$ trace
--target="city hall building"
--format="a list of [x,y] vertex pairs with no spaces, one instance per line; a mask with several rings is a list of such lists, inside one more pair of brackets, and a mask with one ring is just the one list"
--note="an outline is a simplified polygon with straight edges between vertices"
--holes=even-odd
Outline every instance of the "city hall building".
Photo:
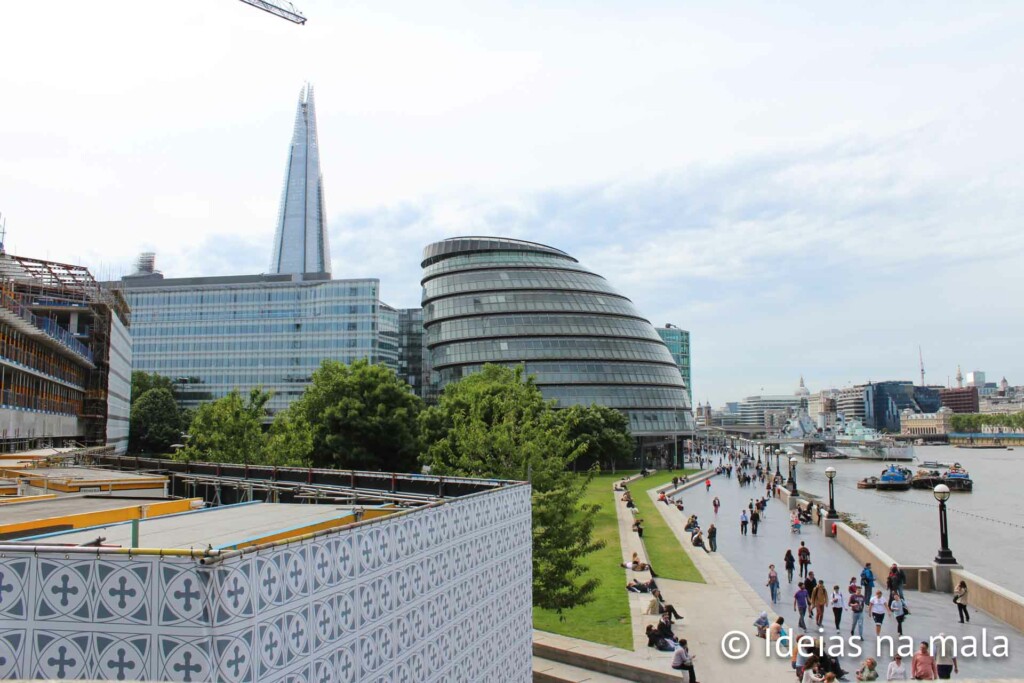
[[544,395],[562,406],[598,404],[620,410],[627,416],[633,437],[663,443],[693,433],[693,420],[687,389],[676,361],[654,327],[606,279],[582,266],[576,259],[559,249],[526,241],[497,237],[458,237],[427,245],[422,256],[423,315],[429,359],[436,390],[482,368],[485,363],[524,367]]

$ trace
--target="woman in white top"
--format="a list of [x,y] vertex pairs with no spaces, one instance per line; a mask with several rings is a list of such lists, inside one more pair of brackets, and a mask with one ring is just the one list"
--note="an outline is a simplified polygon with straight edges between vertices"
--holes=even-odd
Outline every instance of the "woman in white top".
[[839,630],[845,601],[845,597],[844,595],[838,586],[834,586],[830,599],[831,606],[834,616],[836,630]]
[[888,665],[886,681],[903,680],[908,680],[908,673],[907,668],[904,664],[902,658],[899,654],[895,654],[893,660]]
[[875,624],[876,636],[880,636],[881,629],[887,610],[887,603],[882,594],[882,590],[877,590],[875,596],[870,599],[870,611]]

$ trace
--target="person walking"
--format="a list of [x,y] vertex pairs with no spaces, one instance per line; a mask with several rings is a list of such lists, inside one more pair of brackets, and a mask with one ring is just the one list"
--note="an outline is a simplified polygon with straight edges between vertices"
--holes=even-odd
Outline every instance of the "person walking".
[[798,551],[798,557],[800,569],[800,574],[801,578],[804,578],[809,570],[811,562],[810,555],[810,550],[806,546],[804,541],[801,541]]
[[865,597],[869,599],[874,594],[875,577],[871,567],[871,563],[867,562],[862,570],[860,577],[860,582],[863,588]]
[[815,622],[818,627],[822,627],[824,610],[829,601],[828,591],[823,580],[821,580],[812,588],[810,599],[810,603],[814,613]]
[[835,627],[838,631],[840,629],[841,621],[844,607],[845,597],[838,585],[835,585],[830,598],[830,602],[834,617]]
[[953,603],[957,605],[959,616],[959,623],[970,623],[970,616],[967,608],[968,604],[968,589],[965,581],[961,580],[954,591]]
[[799,582],[797,591],[794,595],[794,610],[799,611],[799,616],[798,625],[803,631],[807,631],[805,618],[809,602],[809,594],[805,587],[804,582]]
[[865,602],[864,596],[859,593],[859,588],[855,585],[850,586],[851,592],[847,604],[850,609],[852,621],[850,635],[853,636],[856,630],[861,639],[863,639],[863,622]]
[[911,668],[911,675],[914,680],[936,680],[938,677],[936,662],[928,650],[929,644],[925,641],[921,641],[918,652],[913,656]]
[[898,652],[894,654],[893,659],[889,664],[887,670],[886,679],[887,681],[908,680],[908,673],[906,665],[904,664],[902,656]]
[[959,673],[958,664],[955,652],[955,646],[951,643],[946,642],[945,633],[940,633],[935,640],[935,650],[934,654],[937,675],[940,680],[946,680],[951,678],[952,673]]
[[710,478],[707,478],[705,482],[706,490],[706,492],[710,491],[711,486],[711,482]]
[[761,519],[759,511],[755,508],[752,512],[750,518],[751,529],[752,535],[757,535],[758,527]]
[[717,529],[713,523],[708,527],[707,534],[707,539],[709,548],[711,552],[717,552]]
[[896,591],[891,591],[888,605],[890,614],[896,619],[898,635],[902,636],[903,632],[902,627],[906,614],[903,600]]
[[747,531],[749,520],[746,509],[741,512],[740,525],[741,535],[747,535]]
[[895,563],[893,563],[890,569],[887,579],[887,587],[890,591],[894,591],[898,593],[901,599],[905,599],[903,588],[906,582],[906,576],[904,570]]
[[887,610],[887,605],[881,590],[878,590],[875,595],[870,601],[870,611],[875,625],[876,637],[880,635],[881,629]]
[[787,549],[784,558],[784,564],[787,575],[788,582],[792,583],[796,562],[796,561],[791,549]]
[[719,498],[716,496],[713,501],[714,514],[717,516],[718,513],[721,505]]
[[777,604],[780,584],[778,575],[774,564],[770,564],[769,568],[767,585],[770,589],[771,599],[773,604]]

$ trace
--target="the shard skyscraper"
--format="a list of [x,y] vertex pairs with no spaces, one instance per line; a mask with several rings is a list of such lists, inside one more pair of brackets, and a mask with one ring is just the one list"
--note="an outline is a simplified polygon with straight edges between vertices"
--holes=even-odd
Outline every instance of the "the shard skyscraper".
[[270,272],[283,274],[331,272],[331,260],[325,218],[324,194],[319,155],[313,87],[307,84],[300,93],[281,202]]

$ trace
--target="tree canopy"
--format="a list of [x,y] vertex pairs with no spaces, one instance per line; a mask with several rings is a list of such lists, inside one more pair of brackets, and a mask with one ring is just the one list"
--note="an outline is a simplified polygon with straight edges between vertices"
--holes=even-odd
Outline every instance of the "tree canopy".
[[621,467],[632,463],[634,448],[633,441],[630,435],[628,418],[621,412],[610,407],[598,405],[584,406],[575,405],[559,411],[558,415],[565,424],[569,438],[585,446],[584,454],[573,463],[574,468],[583,468],[597,464],[601,470],[614,471],[613,465]]
[[446,387],[437,405],[426,409],[420,416],[421,435],[424,441],[423,462],[436,474],[529,480],[533,488],[533,599],[536,606],[559,611],[590,602],[598,581],[585,578],[584,557],[602,545],[592,537],[596,507],[582,504],[582,494],[591,477],[573,475],[570,467],[591,445],[586,439],[572,437],[570,425],[579,425],[560,416],[551,402],[546,402],[530,377],[524,377],[522,368],[513,369],[487,364],[482,370]]
[[366,360],[359,360],[347,365],[327,359],[313,375],[312,383],[293,407],[294,413],[301,414],[312,431],[311,461],[314,466],[369,470],[412,471],[417,470],[418,440],[417,419],[423,403],[392,370],[382,364],[371,365]]
[[165,389],[173,395],[173,383],[170,378],[156,373],[150,373],[142,371],[133,371],[131,374],[131,400],[133,404],[137,400],[150,389],[159,388]]
[[179,452],[178,457],[183,459],[230,463],[260,464],[264,462],[265,456],[262,423],[267,414],[266,405],[272,395],[255,387],[245,399],[236,389],[223,398],[202,405],[196,410],[189,429],[188,447]]
[[168,453],[172,444],[179,443],[182,438],[182,427],[181,416],[173,396],[168,388],[156,387],[146,390],[132,402],[129,425],[129,450],[134,452],[153,453]]
[[1002,427],[1007,431],[1024,431],[1024,412],[1009,414],[954,414],[951,419],[951,424],[954,431],[964,433],[980,433],[984,426]]

